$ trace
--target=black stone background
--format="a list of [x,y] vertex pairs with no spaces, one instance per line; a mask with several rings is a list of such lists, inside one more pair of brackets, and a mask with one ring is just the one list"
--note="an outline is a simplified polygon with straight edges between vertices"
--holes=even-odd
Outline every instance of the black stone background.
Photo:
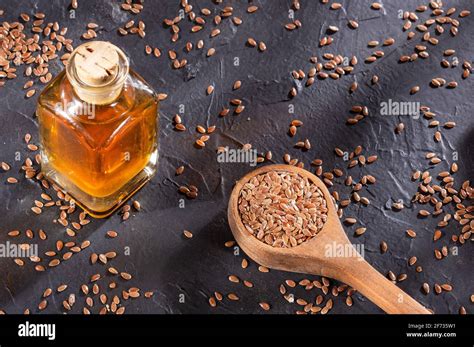
[[[236,148],[250,142],[259,152],[272,151],[276,163],[287,152],[309,164],[314,158],[323,158],[327,171],[336,166],[346,169],[348,165],[334,155],[334,146],[349,151],[362,144],[366,154],[377,154],[380,159],[373,165],[349,170],[355,179],[368,172],[377,177],[377,183],[363,190],[362,195],[371,198],[370,207],[353,205],[346,209],[345,216],[355,216],[359,221],[357,225],[344,228],[353,242],[364,244],[366,259],[381,272],[408,273],[408,279],[398,285],[436,313],[456,313],[461,305],[472,312],[472,243],[459,247],[459,254],[436,262],[433,253],[435,247],[452,246],[450,235],[459,232],[459,225],[452,223],[445,229],[443,238],[435,244],[432,240],[437,218],[417,219],[417,207],[409,202],[418,185],[409,179],[413,170],[431,168],[423,155],[432,150],[450,163],[453,151],[458,153],[459,172],[455,175],[457,184],[472,177],[473,167],[472,135],[473,79],[461,80],[462,67],[443,69],[440,65],[443,49],[454,48],[460,62],[473,59],[472,38],[474,34],[473,16],[462,19],[458,36],[442,35],[438,46],[429,46],[430,58],[399,65],[398,56],[413,52],[414,45],[420,42],[420,34],[409,43],[402,29],[403,21],[397,17],[399,10],[414,10],[422,1],[383,1],[383,11],[369,10],[370,1],[341,1],[345,8],[334,12],[318,1],[301,0],[302,9],[295,14],[304,25],[291,33],[284,29],[291,1],[254,1],[261,8],[252,15],[246,13],[247,3],[243,1],[225,1],[244,22],[238,28],[225,18],[220,26],[222,33],[217,38],[208,39],[212,24],[199,33],[191,34],[188,20],[180,25],[182,38],[175,44],[171,44],[169,30],[163,27],[163,19],[176,17],[179,1],[146,1],[142,14],[132,15],[119,9],[120,1],[80,0],[75,19],[69,18],[68,1],[0,1],[0,7],[6,11],[0,20],[13,21],[22,12],[33,13],[39,10],[47,14],[46,21],[58,21],[69,28],[68,35],[77,46],[88,22],[100,23],[98,39],[109,40],[124,49],[130,58],[131,66],[158,91],[169,95],[160,106],[159,170],[155,178],[136,195],[144,209],[123,223],[118,215],[102,220],[95,220],[78,233],[77,240],[91,240],[92,246],[56,268],[41,273],[35,272],[31,263],[21,269],[8,258],[0,259],[0,308],[9,313],[21,313],[26,307],[36,314],[43,289],[65,283],[70,286],[64,293],[51,295],[46,313],[62,313],[62,301],[72,292],[77,294],[77,302],[72,312],[80,313],[85,299],[78,288],[95,272],[105,273],[106,266],[89,263],[89,254],[117,250],[120,255],[110,264],[135,276],[129,283],[119,281],[121,290],[131,285],[156,292],[152,299],[141,298],[126,302],[127,313],[262,313],[258,301],[269,301],[273,313],[293,313],[298,307],[285,301],[278,292],[278,285],[288,278],[299,280],[308,276],[275,271],[260,273],[253,261],[246,271],[239,266],[244,254],[235,255],[223,243],[233,238],[226,220],[227,201],[234,182],[251,169],[247,164],[217,163],[215,150],[218,145]],[[53,249],[56,239],[67,239],[64,228],[52,223],[57,211],[52,209],[37,217],[29,210],[42,191],[37,183],[23,178],[19,184],[12,186],[4,183],[9,175],[20,177],[21,163],[30,154],[23,143],[24,133],[32,133],[35,144],[38,140],[37,121],[34,115],[36,96],[25,100],[22,86],[27,78],[20,76],[0,89],[0,159],[13,164],[13,171],[0,174],[0,241],[6,242],[9,230],[43,229],[49,234],[46,242],[35,238],[41,252]],[[316,54],[320,59],[324,52],[359,57],[359,63],[353,73],[338,80],[317,81],[312,87],[304,88],[290,76],[291,69],[310,69],[309,57]],[[390,98],[396,101],[417,101],[432,108],[440,121],[455,120],[458,127],[443,131],[443,141],[437,144],[433,140],[434,129],[427,127],[428,120],[379,115],[379,103]],[[342,297],[336,298],[332,313],[379,313],[383,311],[356,293],[353,307],[347,308]],[[383,49],[386,56],[369,66],[362,61],[374,50],[366,46],[369,40],[382,40],[394,36],[397,44]],[[117,29],[131,19],[146,22],[146,38],[118,36]],[[371,115],[355,127],[346,125],[350,107],[358,103],[368,104]],[[198,135],[194,129],[199,124],[218,126],[204,150],[198,150],[192,145]],[[242,98],[247,109],[239,116],[230,115],[223,119],[216,115],[232,97]],[[177,185],[196,184],[200,190],[199,199],[185,201],[185,208],[179,208]],[[423,282],[451,283],[455,289],[450,293],[422,295],[420,289]],[[216,309],[208,307],[208,296],[217,290],[222,293],[237,292],[242,299],[238,302],[222,301]],[[186,69],[172,70],[166,52],[172,48],[189,61]],[[184,122],[188,129],[185,133],[175,133],[171,120],[181,104],[185,106]],[[429,81],[437,76],[460,82],[455,90],[429,88]],[[332,45],[320,49],[318,42],[330,24],[340,28]],[[244,45],[249,36],[265,41],[268,48],[264,54]],[[205,39],[206,49],[185,54],[183,48],[186,41],[195,41]],[[288,124],[295,117],[305,122],[293,139],[287,135]],[[207,6],[215,15],[223,5],[215,5],[210,1],[192,1],[195,11]],[[472,1],[445,1],[445,8],[474,9]],[[255,284],[252,290],[226,280],[232,273]],[[144,44],[160,47],[164,55],[158,59],[144,54]],[[305,153],[293,147],[295,141],[305,138],[311,139],[312,149]],[[407,259],[415,254],[424,270],[420,275],[407,265]],[[298,288],[291,292],[312,301],[321,290],[306,291]],[[403,199],[407,207],[398,213],[386,207],[394,200]],[[358,225],[367,227],[365,235],[356,239],[351,236]],[[401,120],[407,126],[402,135],[395,135],[394,128]],[[344,199],[350,192],[340,182],[334,185]],[[358,19],[359,30],[348,29],[347,21],[352,18]],[[415,240],[407,238],[404,231],[411,227],[419,234]],[[186,165],[185,175],[176,177],[173,170],[180,165]],[[389,244],[389,251],[382,255],[378,246],[383,239]],[[349,84],[358,80],[359,88],[352,96],[348,92]],[[290,101],[287,93],[293,85],[301,91]],[[204,51],[211,46],[217,49],[215,56],[206,59]],[[232,92],[232,84],[238,78],[244,83],[240,90]],[[118,230],[117,239],[105,238],[106,230]],[[211,83],[217,88],[212,96],[206,96],[205,89]],[[195,237],[188,241],[182,234],[183,229],[190,229]],[[372,74],[380,75],[380,83],[374,86],[369,83]],[[421,91],[413,97],[408,92],[415,85],[421,85]],[[55,75],[61,68],[59,60],[50,65]],[[432,172],[446,170],[447,164],[442,162]],[[289,104],[294,105],[295,115],[288,114]],[[130,247],[131,256],[123,255],[124,247]],[[13,161],[17,151],[21,153],[21,161]],[[233,65],[234,56],[240,59],[239,67]],[[98,282],[104,289],[109,279]]]

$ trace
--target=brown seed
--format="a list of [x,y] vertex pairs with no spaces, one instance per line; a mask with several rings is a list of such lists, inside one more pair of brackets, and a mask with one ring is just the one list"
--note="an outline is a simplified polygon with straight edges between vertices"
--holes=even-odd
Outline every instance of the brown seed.
[[214,292],[214,294],[215,298],[219,301],[222,301],[223,299],[223,298],[222,294],[218,292]]
[[235,81],[233,85],[233,89],[236,90],[240,88],[242,83],[240,82],[242,81],[238,80],[236,81]]
[[359,25],[357,21],[353,20],[349,20],[349,27],[353,29],[357,29]]
[[420,89],[420,88],[419,86],[415,86],[410,89],[410,94],[412,94],[412,95],[417,93]]
[[214,297],[210,297],[208,300],[209,304],[211,307],[215,307],[217,306],[216,299]]
[[248,38],[247,40],[247,44],[252,47],[256,47],[257,46],[257,42],[252,38]]
[[29,98],[33,96],[34,94],[35,96],[36,91],[35,89],[32,89],[28,90],[26,94],[26,98]]
[[260,302],[259,304],[261,308],[265,311],[269,311],[270,309],[270,305],[266,302]]
[[215,54],[216,51],[215,48],[210,48],[207,52],[206,54],[208,58],[209,57]]
[[193,236],[192,232],[188,231],[189,230],[185,230],[184,229],[183,234],[187,239],[191,239]]
[[365,227],[359,227],[361,228],[357,228],[355,232],[355,235],[358,236],[359,236],[365,233],[366,229]]
[[50,267],[55,267],[59,265],[60,264],[60,260],[58,259],[54,259],[50,261],[48,265]]
[[6,171],[10,170],[10,165],[5,162],[1,162],[1,165],[0,165],[3,170]]
[[52,293],[53,292],[51,288],[47,288],[43,293],[43,298],[49,297]]
[[129,273],[123,272],[121,272],[120,275],[124,280],[128,280],[132,279],[132,277]]
[[402,133],[405,127],[404,123],[400,123],[396,126],[395,131],[398,134]]
[[371,8],[375,10],[379,10],[383,7],[382,6],[380,3],[376,2],[375,2],[371,4]]
[[453,289],[451,285],[447,284],[443,284],[439,287],[445,291],[449,292],[453,290],[451,289]]
[[45,309],[47,307],[48,303],[46,300],[43,300],[39,303],[38,308],[41,311]]
[[258,10],[258,6],[252,5],[248,7],[247,10],[248,13],[253,13],[257,11]]
[[229,248],[233,247],[236,243],[236,242],[232,240],[233,241],[229,241],[225,242],[224,246],[227,248]]
[[238,294],[233,293],[229,293],[227,296],[229,300],[234,301],[238,301],[239,299],[240,298],[236,295]]
[[228,278],[229,281],[235,283],[239,283],[240,281],[240,280],[237,276],[233,275],[230,275]]
[[134,200],[132,204],[133,208],[137,211],[140,211],[141,209],[141,205],[139,201],[135,200]]
[[118,235],[119,234],[115,231],[111,230],[110,231],[106,231],[108,232],[106,233],[108,237],[113,238],[117,237]]
[[430,212],[426,210],[420,210],[418,213],[420,216],[425,217],[431,214],[430,213]]
[[18,258],[15,258],[14,261],[18,266],[24,266],[24,264],[25,264],[23,260]]

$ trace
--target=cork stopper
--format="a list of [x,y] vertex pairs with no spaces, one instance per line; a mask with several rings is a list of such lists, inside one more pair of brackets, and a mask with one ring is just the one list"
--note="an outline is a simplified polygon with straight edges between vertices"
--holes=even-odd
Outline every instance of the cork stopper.
[[66,69],[67,76],[79,98],[84,101],[92,104],[103,105],[112,103],[120,94],[127,76],[129,67],[127,58],[123,52],[116,46],[109,42],[101,41],[91,41],[81,45],[72,53]]
[[116,47],[107,42],[99,41],[93,41],[80,46],[77,50],[75,64],[78,76],[82,81],[90,86],[102,86],[107,84],[114,80],[117,75],[118,71],[119,57],[116,51]]

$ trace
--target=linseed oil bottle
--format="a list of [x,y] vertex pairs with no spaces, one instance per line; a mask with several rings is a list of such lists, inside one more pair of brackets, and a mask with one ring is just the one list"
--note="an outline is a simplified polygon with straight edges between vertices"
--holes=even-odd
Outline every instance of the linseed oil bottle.
[[40,95],[37,108],[37,116],[39,121],[42,171],[45,176],[72,197],[75,202],[91,215],[98,218],[108,216],[152,177],[156,170],[157,158],[157,116],[158,102],[155,92],[140,76],[130,69],[127,57],[119,48],[108,42],[92,41],[80,46],[71,54],[66,69],[55,78]]

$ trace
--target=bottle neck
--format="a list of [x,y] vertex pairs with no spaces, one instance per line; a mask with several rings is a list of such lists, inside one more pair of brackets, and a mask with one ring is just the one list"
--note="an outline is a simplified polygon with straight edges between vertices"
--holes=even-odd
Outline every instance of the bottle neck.
[[123,88],[124,82],[120,84],[102,90],[98,90],[98,88],[85,88],[81,86],[74,85],[74,83],[69,79],[73,87],[74,91],[81,100],[88,103],[95,105],[105,105],[113,103],[117,99],[121,93]]
[[113,50],[118,58],[113,71],[113,75],[106,82],[97,84],[91,83],[91,80],[84,79],[84,70],[83,66],[79,65],[83,59],[81,55],[81,46],[79,47],[72,53],[70,58],[66,67],[66,75],[76,94],[82,101],[95,105],[106,105],[112,103],[118,98],[122,91],[124,84],[129,73],[129,67],[128,60],[122,50],[115,46],[110,44],[107,49]]

